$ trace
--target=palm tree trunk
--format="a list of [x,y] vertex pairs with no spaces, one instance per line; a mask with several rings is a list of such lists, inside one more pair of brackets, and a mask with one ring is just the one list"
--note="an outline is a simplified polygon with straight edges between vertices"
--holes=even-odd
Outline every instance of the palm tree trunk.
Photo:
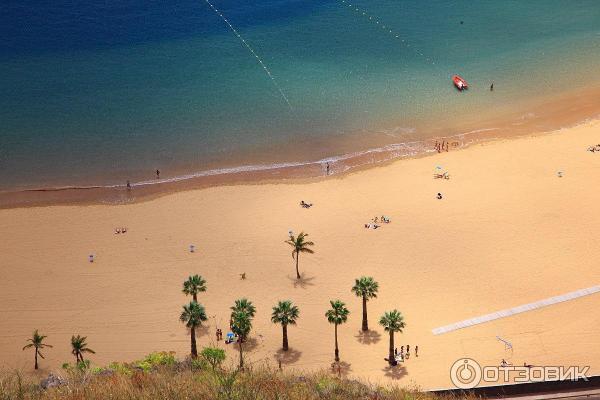
[[300,252],[296,251],[296,265],[297,279],[301,279],[301,277],[299,273],[299,267],[298,269],[299,259],[299,253]]
[[239,368],[241,371],[244,367],[243,358],[243,355],[242,342],[241,337],[238,341],[240,357],[240,361]]
[[287,324],[283,324],[282,326],[283,330],[283,351],[288,351],[288,341],[287,328]]
[[196,359],[198,354],[197,353],[196,339],[195,332],[195,328],[191,328],[191,355],[192,359]]
[[193,301],[196,302],[197,302],[197,294],[195,293],[191,294],[193,295]]
[[395,360],[394,347],[394,333],[391,329],[390,331],[389,352],[389,362],[392,366]]
[[339,325],[335,324],[335,361],[338,362],[339,362],[339,355],[338,338],[338,326]]
[[367,307],[367,300],[366,296],[363,296],[362,299],[362,307],[363,305],[362,314],[362,331],[367,331],[369,330],[368,326]]
[[38,351],[36,348],[35,353],[35,362],[34,369],[37,370],[38,368]]

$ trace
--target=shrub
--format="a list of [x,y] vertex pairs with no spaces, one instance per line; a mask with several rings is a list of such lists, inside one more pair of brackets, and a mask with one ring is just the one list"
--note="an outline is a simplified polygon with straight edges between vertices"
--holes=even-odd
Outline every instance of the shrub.
[[226,354],[224,349],[213,347],[205,347],[200,354],[203,359],[210,364],[213,370],[220,366],[225,359],[226,358]]

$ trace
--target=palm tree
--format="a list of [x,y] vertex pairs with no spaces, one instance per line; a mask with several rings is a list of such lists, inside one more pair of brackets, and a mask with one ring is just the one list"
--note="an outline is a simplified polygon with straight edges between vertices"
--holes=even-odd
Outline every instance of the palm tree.
[[294,305],[289,299],[285,301],[279,301],[277,305],[273,309],[271,320],[273,323],[277,323],[282,325],[283,333],[283,351],[288,351],[288,340],[287,329],[288,325],[295,325],[297,320],[299,316],[299,311],[298,307]]
[[87,347],[86,341],[87,337],[78,335],[77,336],[73,335],[71,339],[72,353],[76,358],[76,363],[84,362],[83,353],[88,353],[95,354],[95,351]]
[[53,346],[48,344],[42,343],[47,336],[39,334],[37,328],[33,333],[32,337],[26,341],[31,342],[25,346],[24,346],[22,350],[25,350],[29,348],[35,348],[35,360],[34,369],[37,370],[38,368],[38,355],[43,359],[45,358],[40,351],[40,349],[47,348],[52,348]]
[[197,358],[196,333],[196,328],[200,327],[202,322],[207,320],[207,318],[204,306],[203,306],[195,301],[193,301],[186,305],[183,306],[183,310],[180,316],[180,321],[186,324],[186,327],[190,329],[191,335],[191,356],[193,359]]
[[243,351],[242,344],[247,337],[250,332],[252,328],[252,319],[246,311],[241,310],[239,311],[234,311],[231,316],[231,328],[232,332],[238,336],[238,342],[240,357],[240,361],[239,368],[243,369],[244,365],[243,360]]
[[334,324],[335,328],[335,361],[338,362],[339,360],[338,333],[338,325],[342,324],[346,322],[349,314],[349,310],[345,307],[345,303],[339,300],[330,300],[331,308],[324,314],[327,318],[329,323]]
[[298,267],[299,258],[299,254],[303,252],[311,254],[315,252],[308,247],[314,245],[314,243],[310,241],[305,241],[305,238],[309,235],[302,232],[296,237],[291,234],[289,240],[284,242],[288,244],[293,247],[292,256],[294,260],[295,258],[296,263],[296,267],[297,279],[301,278]]
[[366,277],[364,276],[359,279],[355,279],[355,284],[351,290],[358,297],[362,297],[362,331],[368,331],[367,305],[367,301],[372,298],[376,298],[378,290],[378,283],[371,277]]
[[388,359],[390,364],[393,364],[395,359],[394,348],[394,332],[402,332],[403,328],[405,328],[405,323],[402,314],[395,309],[392,311],[384,313],[379,322],[383,326],[385,331],[388,331],[390,335],[389,348],[389,354]]
[[235,312],[240,311],[246,312],[250,319],[254,317],[256,310],[256,309],[252,302],[246,298],[240,298],[242,299],[235,300],[234,305],[230,308],[232,311],[232,317]]
[[205,292],[207,289],[206,285],[206,281],[199,275],[192,275],[194,276],[189,276],[187,280],[183,284],[183,293],[187,295],[192,295],[193,301],[197,301],[197,294],[200,292]]

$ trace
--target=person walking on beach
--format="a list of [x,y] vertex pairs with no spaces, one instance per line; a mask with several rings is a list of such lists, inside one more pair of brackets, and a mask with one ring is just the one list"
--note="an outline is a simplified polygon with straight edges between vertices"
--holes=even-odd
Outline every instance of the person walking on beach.
[[[437,193],[437,199],[442,199],[442,194],[441,193]],[[407,350],[408,352],[408,348],[407,346]]]
[[330,173],[330,166],[329,162],[327,162],[326,167],[326,175],[328,176]]
[[415,347],[415,356],[418,357],[418,348],[419,348],[417,344]]

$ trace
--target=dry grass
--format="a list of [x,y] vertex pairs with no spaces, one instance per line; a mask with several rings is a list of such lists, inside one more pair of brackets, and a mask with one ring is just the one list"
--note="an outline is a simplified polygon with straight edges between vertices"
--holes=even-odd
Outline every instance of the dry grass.
[[312,373],[303,375],[287,373],[265,366],[241,372],[231,368],[219,369],[214,371],[209,367],[192,368],[190,362],[176,362],[168,365],[155,365],[149,370],[136,367],[134,363],[111,368],[80,371],[76,370],[65,371],[62,376],[64,383],[60,386],[48,389],[42,389],[38,381],[18,372],[8,372],[0,373],[0,400],[38,399],[43,400],[89,400],[120,399],[135,400],[158,399],[175,400],[192,399],[255,400],[266,399],[289,400],[330,399],[351,400],[357,399],[402,400],[433,400],[439,398],[431,394],[394,387],[377,387],[356,381],[336,377],[327,372]]

